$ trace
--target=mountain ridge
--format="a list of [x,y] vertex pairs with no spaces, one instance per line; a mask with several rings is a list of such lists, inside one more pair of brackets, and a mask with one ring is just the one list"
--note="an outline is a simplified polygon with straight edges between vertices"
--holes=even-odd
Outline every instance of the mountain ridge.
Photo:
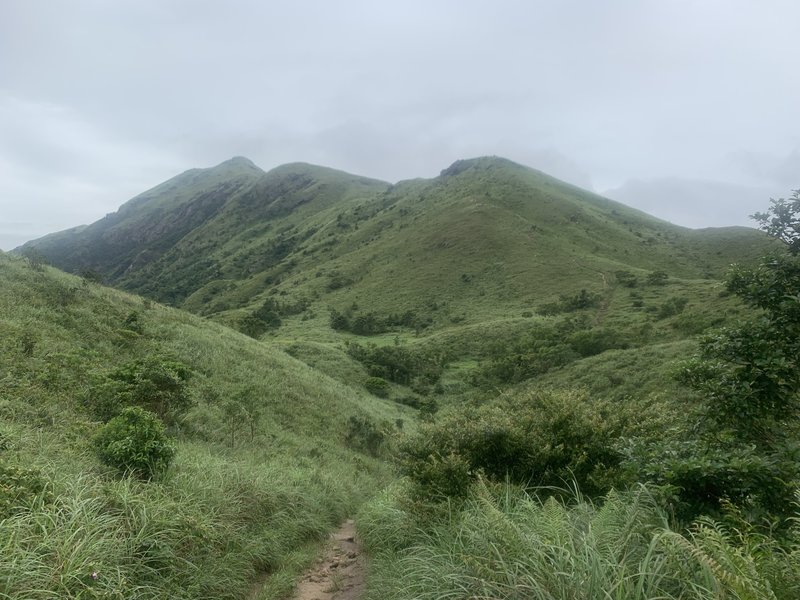
[[[719,276],[727,264],[756,255],[770,243],[764,234],[744,228],[697,231],[677,226],[504,158],[488,156],[456,161],[435,177],[390,183],[298,161],[263,171],[246,158],[236,157],[208,169],[186,171],[125,203],[120,210],[93,224],[31,241],[20,250],[36,249],[56,266],[69,271],[93,270],[118,287],[232,323],[246,310],[274,295],[324,311],[357,304],[380,313],[414,311],[438,327],[464,315],[479,320],[496,309],[519,311],[582,287],[600,293],[616,270],[665,271],[677,277],[700,279]],[[432,306],[447,306],[446,313],[436,311]]]

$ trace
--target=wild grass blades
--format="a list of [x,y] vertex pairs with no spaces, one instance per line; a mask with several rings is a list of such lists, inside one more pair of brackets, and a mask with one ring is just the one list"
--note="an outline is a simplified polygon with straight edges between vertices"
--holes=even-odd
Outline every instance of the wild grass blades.
[[[417,510],[416,536],[400,549],[396,535],[382,553],[377,534],[386,530],[369,526],[383,515],[396,521],[398,508],[407,501],[397,496],[393,505],[385,496],[364,508],[365,522],[361,529],[368,546],[377,550],[373,576],[374,598],[385,597],[395,600],[417,598],[583,600],[667,600],[671,599],[716,600],[729,597],[744,600],[795,600],[797,590],[788,574],[798,572],[797,554],[782,548],[770,538],[742,534],[738,539],[712,520],[699,521],[688,535],[670,529],[667,519],[646,487],[627,493],[612,493],[596,505],[583,498],[542,500],[508,486],[492,486],[480,483],[475,486],[474,495],[446,519],[426,517]],[[404,512],[403,521],[413,520],[412,513]]]
[[[348,416],[358,414],[394,421],[403,411],[336,382],[276,350],[223,327],[46,268],[32,272],[23,261],[2,255],[0,261],[0,491],[0,598],[16,599],[241,599],[257,576],[269,571],[284,582],[283,568],[298,572],[292,556],[319,540],[370,493],[381,487],[388,469],[373,458],[348,450],[343,443]],[[162,351],[190,367],[194,373],[187,385],[194,408],[167,428],[177,453],[167,471],[150,480],[122,475],[100,464],[89,442],[100,426],[85,409],[95,392],[93,379]],[[263,418],[242,428],[226,421],[222,404],[247,392]],[[235,443],[229,443],[232,425],[237,426]],[[138,332],[129,329],[135,312]]]

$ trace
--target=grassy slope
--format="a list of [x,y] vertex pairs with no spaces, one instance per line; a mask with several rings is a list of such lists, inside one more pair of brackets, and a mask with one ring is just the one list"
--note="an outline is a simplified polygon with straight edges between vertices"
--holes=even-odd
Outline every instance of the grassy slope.
[[[243,598],[259,572],[276,572],[277,592],[284,593],[306,544],[321,537],[384,480],[386,468],[372,458],[349,450],[343,443],[349,415],[365,415],[376,421],[392,421],[405,415],[396,406],[356,392],[279,351],[210,322],[54,271],[35,271],[6,254],[0,256],[0,462],[38,469],[56,499],[14,512],[0,528],[0,597],[17,598]],[[154,351],[169,353],[192,367],[191,389],[198,403],[181,424],[176,462],[164,480],[148,483],[119,478],[96,461],[87,442],[98,426],[81,408],[81,400],[91,393],[92,375]],[[223,401],[243,390],[260,398],[264,414],[252,440],[241,431],[233,447],[228,443],[230,428],[221,411]],[[126,332],[123,321],[132,310],[140,313],[145,334]]]

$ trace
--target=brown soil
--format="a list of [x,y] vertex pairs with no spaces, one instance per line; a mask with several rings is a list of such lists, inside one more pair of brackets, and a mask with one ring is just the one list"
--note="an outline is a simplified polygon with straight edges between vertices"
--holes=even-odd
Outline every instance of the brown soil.
[[316,565],[305,574],[296,588],[293,600],[360,600],[365,590],[365,559],[355,538],[355,523],[349,519],[333,534],[325,554]]

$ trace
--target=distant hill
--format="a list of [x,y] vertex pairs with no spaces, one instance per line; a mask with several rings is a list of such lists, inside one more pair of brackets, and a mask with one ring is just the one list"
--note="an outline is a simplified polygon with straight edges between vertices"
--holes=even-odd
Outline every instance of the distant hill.
[[504,311],[517,311],[583,288],[601,291],[619,269],[643,273],[657,269],[687,279],[717,278],[728,264],[760,254],[770,241],[761,233],[744,227],[695,231],[673,225],[502,158],[486,157],[454,162],[436,178],[387,183],[308,164],[287,164],[265,173],[247,159],[237,157],[212,168],[190,170],[125,203],[118,211],[91,225],[50,235],[23,245],[21,252],[37,250],[53,265],[71,272],[95,271],[109,284],[225,321],[271,297],[325,311],[357,305],[368,311],[424,314],[427,323],[437,326],[454,318],[480,321]]

